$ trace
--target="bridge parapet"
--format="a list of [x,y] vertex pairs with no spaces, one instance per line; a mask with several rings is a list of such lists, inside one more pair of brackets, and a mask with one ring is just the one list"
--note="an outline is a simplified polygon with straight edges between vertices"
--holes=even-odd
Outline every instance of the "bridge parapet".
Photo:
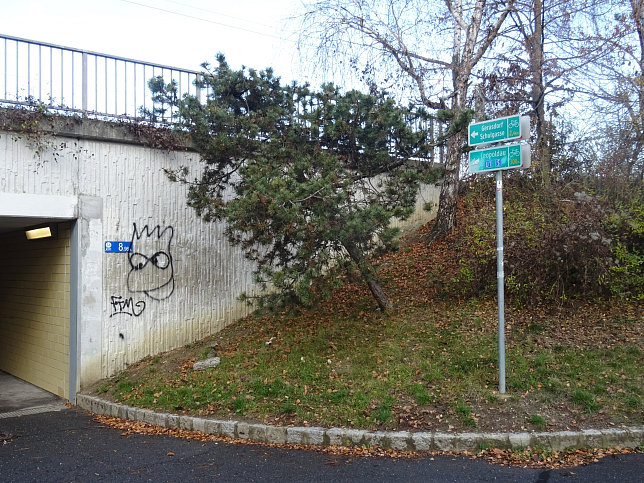
[[[79,114],[83,116],[104,119],[141,119],[143,112],[159,106],[154,104],[148,85],[149,80],[156,77],[162,77],[165,83],[176,82],[179,97],[187,93],[201,98],[201,92],[195,82],[199,77],[201,72],[125,58],[0,34],[0,106],[20,105],[35,106],[44,106],[51,111],[57,111],[62,114]],[[160,122],[173,122],[174,111],[168,110]]]

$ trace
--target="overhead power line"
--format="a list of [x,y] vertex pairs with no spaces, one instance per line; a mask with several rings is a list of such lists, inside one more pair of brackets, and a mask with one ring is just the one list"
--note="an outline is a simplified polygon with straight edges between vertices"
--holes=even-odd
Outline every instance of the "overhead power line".
[[246,32],[283,41],[288,41],[288,39],[272,34],[259,31],[225,23],[203,18],[198,16],[179,12],[149,5],[131,0],[121,0],[122,2],[135,5],[169,14],[182,17],[188,18],[199,21],[221,26],[232,29]]
[[265,27],[271,28],[272,26],[264,23],[258,22],[241,17],[238,17],[208,9],[201,7],[194,6],[188,3],[179,2],[174,0],[164,0],[168,3],[175,4],[181,6],[187,7],[192,9],[210,13],[216,15],[229,18],[234,20],[238,20],[243,22],[255,24],[260,26]]

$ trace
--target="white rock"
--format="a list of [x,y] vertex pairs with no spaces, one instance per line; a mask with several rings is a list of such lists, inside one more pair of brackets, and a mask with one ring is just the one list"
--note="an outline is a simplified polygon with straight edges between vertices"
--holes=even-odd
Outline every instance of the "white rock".
[[219,366],[221,361],[219,357],[214,357],[206,359],[195,362],[193,366],[193,370],[204,370],[210,368],[214,368]]

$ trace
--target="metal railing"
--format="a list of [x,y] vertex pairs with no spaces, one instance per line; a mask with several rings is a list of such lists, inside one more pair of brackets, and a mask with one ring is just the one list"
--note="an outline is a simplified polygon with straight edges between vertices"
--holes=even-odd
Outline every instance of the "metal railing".
[[[78,114],[87,117],[109,120],[113,119],[152,120],[156,123],[166,124],[177,121],[176,108],[154,102],[148,83],[151,79],[160,77],[166,85],[174,81],[177,96],[182,97],[186,94],[195,96],[203,103],[209,88],[199,88],[202,72],[183,69],[25,39],[0,34],[0,107],[17,106],[33,107],[44,106],[49,110],[63,115]],[[443,133],[443,123],[431,119],[409,120],[415,130],[428,131],[432,143]],[[443,162],[443,145],[431,150],[430,157],[433,163],[437,153],[439,162]]]
[[[0,34],[0,105],[45,105],[48,109],[65,113],[75,113],[90,117],[110,119],[119,118],[140,119],[145,111],[149,111],[158,106],[154,104],[148,82],[151,78],[162,77],[166,83],[176,82],[179,97],[185,94],[195,95],[201,99],[201,93],[195,82],[200,77],[200,72],[145,62]],[[168,111],[163,120],[172,122],[172,112]]]

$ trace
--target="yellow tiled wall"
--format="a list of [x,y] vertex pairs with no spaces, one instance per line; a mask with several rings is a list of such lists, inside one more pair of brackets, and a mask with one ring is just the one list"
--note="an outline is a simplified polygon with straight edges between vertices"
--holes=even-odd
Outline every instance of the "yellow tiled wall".
[[65,398],[69,398],[69,344],[70,322],[70,223],[60,223],[58,227],[58,237],[53,239],[27,240],[23,231],[0,235],[0,369]]

